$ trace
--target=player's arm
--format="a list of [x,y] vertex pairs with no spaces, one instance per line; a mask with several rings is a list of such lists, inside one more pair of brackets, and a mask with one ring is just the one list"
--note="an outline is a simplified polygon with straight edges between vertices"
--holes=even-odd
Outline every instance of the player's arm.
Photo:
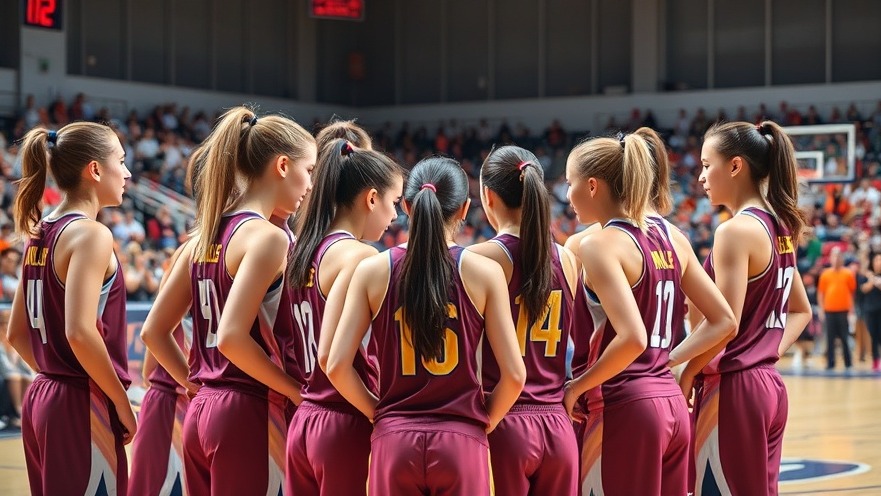
[[[732,220],[720,226],[716,232],[712,254],[715,271],[715,283],[733,312],[736,322],[740,322],[743,310],[749,276],[749,251],[744,248],[744,243],[751,243],[750,239],[756,237],[754,232],[746,225]],[[736,335],[736,331],[705,352],[690,360],[682,374],[680,381],[680,385],[688,398],[690,394],[690,384],[694,377],[722,351],[730,340]],[[701,332],[706,321],[696,329],[695,333]]]
[[198,390],[198,386],[188,381],[189,370],[186,358],[173,336],[173,332],[192,305],[192,284],[190,268],[192,259],[192,249],[195,243],[191,241],[179,248],[179,255],[166,274],[164,283],[142,327],[141,338],[147,347],[149,354],[154,355],[155,358],[175,380],[193,394]]
[[565,390],[564,404],[571,417],[576,399],[587,391],[598,386],[619,374],[643,353],[647,346],[647,335],[640,311],[632,294],[631,287],[618,255],[625,247],[615,232],[608,235],[598,234],[589,237],[581,243],[582,261],[586,275],[603,306],[604,310],[616,333],[605,350],[593,365],[580,376],[567,383]]
[[94,221],[79,221],[74,229],[69,229],[61,236],[71,253],[65,283],[65,334],[72,351],[87,374],[112,402],[126,431],[123,437],[126,444],[132,440],[137,430],[137,425],[125,390],[112,364],[105,344],[96,324],[100,295],[108,265],[113,258],[113,240],[109,229]]
[[290,240],[285,233],[272,225],[254,222],[242,229],[239,237],[245,244],[242,257],[237,270],[217,328],[217,349],[242,371],[272,389],[288,397],[296,404],[301,403],[300,384],[274,363],[266,353],[251,336],[251,330],[267,290],[283,271]]
[[565,242],[564,247],[570,251],[575,256],[576,265],[579,270],[583,268],[581,257],[581,243],[589,236],[602,230],[602,225],[597,222],[590,225],[582,231],[572,234]]
[[783,335],[778,350],[778,355],[781,356],[792,346],[805,328],[810,322],[812,318],[812,309],[802,280],[797,267],[794,271]]
[[21,280],[18,285],[13,300],[7,331],[7,337],[10,343],[22,358],[34,371],[39,372],[32,346],[32,343],[29,335],[30,329],[27,320],[28,319],[23,286],[25,280]]
[[[149,349],[145,351],[142,372],[143,380],[145,385],[149,387],[149,377],[159,364],[154,356]],[[169,269],[164,273],[159,283],[157,290],[165,287],[166,283],[169,278],[171,270],[174,267],[182,252],[186,249],[187,244],[186,242],[178,247],[169,260],[168,265]]]
[[327,363],[335,333],[339,322],[348,288],[355,270],[359,263],[363,260],[379,253],[375,248],[355,240],[337,242],[331,249],[338,248],[337,258],[343,261],[343,265],[340,269],[337,276],[332,285],[327,297],[319,335],[318,352],[318,360],[320,368],[326,373]]
[[486,336],[500,370],[500,379],[493,391],[486,397],[486,405],[489,421],[487,432],[494,430],[516,401],[524,386],[526,378],[525,366],[522,358],[510,309],[510,298],[504,272],[500,266],[477,254],[462,254],[462,272],[465,289],[483,312]]
[[564,275],[574,299],[575,292],[578,290],[580,265],[576,256],[568,249],[564,246],[560,252],[561,266],[562,266]]
[[825,321],[825,308],[824,304],[826,288],[828,281],[827,277],[828,272],[824,271],[820,274],[817,285],[817,294],[816,292],[817,299],[818,313],[818,317],[821,322]]
[[690,302],[702,315],[705,319],[685,340],[670,353],[669,364],[671,368],[694,358],[721,342],[728,343],[737,333],[737,324],[733,312],[721,292],[699,263],[688,241],[680,231],[674,230],[672,234],[675,249],[683,267],[681,282],[681,288]]
[[354,360],[372,320],[373,313],[371,309],[371,284],[375,285],[379,281],[388,281],[390,275],[388,260],[389,253],[385,253],[367,259],[360,263],[354,272],[347,290],[345,301],[337,327],[334,334],[326,366],[326,374],[334,386],[346,400],[364,414],[372,422],[374,417],[378,399],[367,387],[354,369]]

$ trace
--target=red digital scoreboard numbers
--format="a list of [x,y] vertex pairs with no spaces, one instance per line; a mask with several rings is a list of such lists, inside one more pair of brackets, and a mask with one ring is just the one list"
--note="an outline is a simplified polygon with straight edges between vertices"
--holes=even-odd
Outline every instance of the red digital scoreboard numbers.
[[22,0],[22,8],[25,26],[57,30],[63,30],[62,6],[63,6],[62,0]]
[[310,15],[315,18],[326,19],[332,19],[362,21],[364,20],[364,8],[365,0],[310,0]]

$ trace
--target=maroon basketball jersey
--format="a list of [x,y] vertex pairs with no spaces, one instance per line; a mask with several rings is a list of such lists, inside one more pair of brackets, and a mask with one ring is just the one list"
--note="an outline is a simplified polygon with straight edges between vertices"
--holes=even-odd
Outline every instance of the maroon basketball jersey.
[[579,271],[577,287],[574,297],[572,316],[570,320],[570,333],[573,345],[572,347],[571,372],[572,377],[578,377],[588,369],[589,361],[590,343],[595,329],[594,318],[589,301],[588,290],[584,283],[581,271]]
[[[33,351],[41,372],[49,376],[87,379],[88,376],[71,349],[66,334],[65,309],[65,289],[54,269],[54,251],[58,239],[66,227],[75,221],[87,218],[79,213],[69,213],[53,220],[44,220],[39,223],[37,237],[28,240],[25,249],[22,277]],[[127,346],[126,294],[121,267],[117,259],[117,269],[101,288],[96,324],[117,375],[126,388],[131,383],[128,371]]]
[[[292,311],[291,289],[286,280],[281,289],[279,307],[275,325],[275,335],[284,359],[284,367],[287,374],[301,384],[305,384],[305,378],[302,374],[298,359],[299,341],[299,335],[295,331],[295,322]],[[288,260],[291,259],[295,245],[295,236],[286,222],[281,228],[289,238]]]
[[[195,260],[192,267],[192,292],[194,296],[191,311],[193,318],[193,343],[190,355],[190,381],[216,387],[231,387],[265,397],[268,390],[266,386],[243,372],[226,358],[217,348],[217,332],[218,324],[233,282],[225,263],[225,257],[229,242],[240,226],[249,221],[262,218],[258,213],[247,211],[240,211],[223,216],[219,225],[218,233],[207,257]],[[278,311],[283,282],[280,277],[266,292],[249,334],[279,367],[283,367],[283,358],[273,332]]]
[[456,267],[449,292],[448,315],[442,361],[426,361],[418,359],[403,320],[401,300],[398,289],[406,248],[399,246],[388,250],[391,270],[386,297],[372,323],[371,340],[377,352],[380,375],[379,401],[375,417],[376,421],[384,417],[433,415],[450,417],[484,426],[488,421],[480,379],[479,355],[484,337],[484,319],[474,306],[465,290],[460,273],[463,248],[455,245],[449,249]]
[[[703,371],[708,374],[731,372],[762,365],[772,365],[778,361],[778,347],[781,341],[788,311],[790,291],[796,269],[795,248],[789,231],[771,213],[751,206],[737,215],[747,215],[756,219],[761,223],[769,237],[773,248],[770,262],[763,273],[749,279],[737,335],[726,347]],[[711,278],[715,279],[715,271],[713,266],[712,253],[707,257],[704,266]]]
[[[319,267],[328,249],[338,241],[346,239],[357,239],[351,234],[344,231],[338,231],[326,235],[317,248],[312,260],[310,272],[310,279],[306,286],[291,289],[291,306],[295,325],[297,356],[300,372],[305,379],[305,386],[303,390],[303,398],[315,402],[348,405],[347,401],[334,387],[324,372],[317,364],[317,352],[326,300],[319,287]],[[354,359],[354,366],[360,378],[371,391],[376,391],[376,374],[369,361],[363,345]]]
[[[682,310],[681,318],[678,318],[672,322],[672,342],[671,349],[673,349],[683,342],[686,337],[685,320],[688,310],[687,297],[680,288],[675,295],[674,305]],[[673,229],[680,230],[675,226],[664,218],[657,215],[646,216],[650,227],[652,227],[663,230],[667,237],[672,242],[672,237],[671,232]]]
[[[157,364],[149,376],[148,379],[152,387],[157,387],[169,391],[176,391],[180,394],[185,394],[186,390],[181,386],[161,364]],[[188,314],[175,329],[173,333],[173,337],[185,356],[188,356],[192,341],[192,330],[193,326],[191,317]]]
[[[588,391],[588,405],[591,410],[644,398],[669,396],[681,393],[667,364],[673,340],[673,324],[684,319],[684,308],[676,303],[680,293],[681,267],[667,231],[652,225],[644,232],[627,220],[612,219],[603,227],[618,229],[629,235],[644,256],[643,272],[639,280],[632,287],[633,296],[642,315],[647,334],[647,346],[644,352],[623,371],[600,386]],[[589,364],[593,365],[617,334],[596,299],[589,296],[588,300],[594,319],[595,331],[591,339]]]
[[[503,234],[491,239],[504,250],[513,266],[511,278],[508,284],[511,310],[516,328],[518,343],[526,366],[527,376],[525,386],[518,399],[517,403],[534,404],[560,404],[563,398],[563,386],[566,380],[566,353],[571,341],[571,320],[573,300],[572,294],[562,266],[560,247],[554,243],[550,261],[552,269],[551,290],[548,300],[548,312],[529,329],[525,306],[521,305],[521,296],[523,284],[520,238],[509,234]],[[499,367],[488,341],[483,343],[483,383],[485,391],[492,392],[500,378]]]

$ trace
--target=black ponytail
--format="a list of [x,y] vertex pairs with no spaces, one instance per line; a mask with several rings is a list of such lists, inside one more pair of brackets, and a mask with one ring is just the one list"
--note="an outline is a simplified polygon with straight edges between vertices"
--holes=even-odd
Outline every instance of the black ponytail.
[[456,223],[454,216],[468,200],[468,179],[458,163],[448,158],[433,157],[419,162],[412,171],[404,191],[404,199],[409,206],[410,226],[408,245],[398,286],[398,294],[402,305],[404,322],[410,330],[413,349],[425,360],[443,360],[443,353],[447,308],[455,267],[447,245],[447,233]]
[[768,204],[782,223],[790,232],[794,243],[798,243],[806,222],[803,214],[798,207],[798,192],[797,173],[798,167],[792,142],[780,126],[772,121],[764,121],[757,125],[744,122],[721,123],[712,126],[705,135],[704,140],[716,138],[715,149],[728,160],[738,155],[746,161],[750,169],[753,180],[758,182],[768,178],[768,190],[765,198]]
[[319,150],[314,183],[302,222],[297,233],[297,242],[289,262],[288,279],[292,287],[302,287],[308,284],[312,259],[316,250],[333,222],[340,208],[351,207],[358,194],[370,188],[374,188],[381,194],[392,186],[394,178],[403,176],[403,169],[387,156],[374,151],[355,148],[347,140],[337,139],[328,143]]
[[521,292],[521,300],[527,315],[530,329],[546,313],[551,287],[552,272],[551,261],[551,252],[554,248],[550,230],[550,203],[548,191],[544,183],[543,169],[535,156],[527,150],[514,146],[504,146],[490,153],[481,169],[481,180],[485,186],[497,194],[508,208],[521,208],[520,232],[522,285]]

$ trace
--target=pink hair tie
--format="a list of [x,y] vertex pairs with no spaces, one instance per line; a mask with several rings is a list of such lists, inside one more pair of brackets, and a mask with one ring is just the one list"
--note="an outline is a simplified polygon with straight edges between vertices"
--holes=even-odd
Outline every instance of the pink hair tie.
[[531,164],[531,162],[527,161],[523,161],[518,164],[518,170],[522,172],[525,168]]
[[435,193],[437,193],[437,190],[435,185],[431,183],[425,183],[421,186],[420,190],[429,189]]

